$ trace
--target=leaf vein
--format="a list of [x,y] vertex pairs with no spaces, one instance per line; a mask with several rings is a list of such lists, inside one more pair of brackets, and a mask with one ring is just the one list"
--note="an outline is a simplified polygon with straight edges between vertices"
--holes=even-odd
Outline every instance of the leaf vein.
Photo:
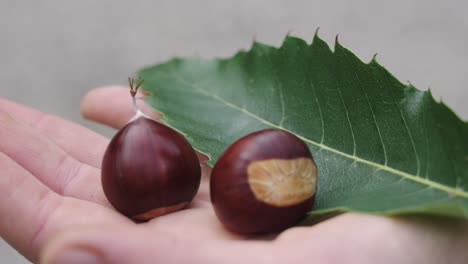
[[[321,135],[321,139],[320,144],[322,144],[324,143],[325,131],[324,119],[322,113],[321,107],[316,91],[315,86],[311,80],[308,74],[308,72],[304,71],[303,73],[306,79],[307,79],[307,83],[308,85],[312,90],[315,101],[317,105],[318,110],[321,123],[321,130],[322,128]],[[308,70],[309,71],[310,71],[306,64],[305,63],[301,61],[302,63],[303,68]]]
[[468,198],[468,193],[460,189],[454,188],[423,178],[411,174],[388,166],[379,164],[372,161],[366,160],[357,156],[345,153],[321,143],[316,142],[297,133],[290,131],[283,127],[275,124],[251,112],[228,101],[217,95],[211,93],[193,83],[188,82],[180,76],[174,76],[184,84],[194,88],[194,90],[207,97],[210,97],[231,108],[247,115],[270,127],[284,130],[293,134],[305,142],[318,147],[321,149],[331,152],[367,165],[377,169],[386,171],[421,184],[431,186],[432,188],[440,190],[452,195]]
[[[405,128],[409,136],[411,143],[416,159],[417,166],[417,170],[416,175],[419,176],[420,176],[420,171],[421,167],[420,163],[420,159],[416,149],[416,146],[414,141],[413,136],[406,121],[406,119],[403,114],[403,112],[398,102],[394,99],[394,103],[397,107],[399,111],[401,117],[405,126]],[[382,90],[384,89],[383,85],[378,81],[378,77],[377,79],[373,74],[374,79]],[[383,74],[388,82],[389,82],[388,76],[385,74]]]
[[[373,118],[374,123],[376,127],[379,137],[382,146],[384,157],[384,165],[387,166],[387,162],[388,162],[386,149],[381,132],[374,111],[369,99],[367,92],[362,84],[362,82],[359,77],[357,73],[353,69],[353,72],[358,82],[360,87],[363,92],[368,105]],[[345,52],[344,55],[350,64],[352,65],[353,63],[349,58],[347,54]]]
[[353,156],[357,155],[356,154],[356,144],[354,132],[352,125],[350,121],[349,114],[349,112],[345,104],[344,99],[342,95],[341,89],[339,84],[336,84],[337,88],[338,91],[341,99],[341,101],[345,110],[345,112],[350,129],[352,137],[353,143]]

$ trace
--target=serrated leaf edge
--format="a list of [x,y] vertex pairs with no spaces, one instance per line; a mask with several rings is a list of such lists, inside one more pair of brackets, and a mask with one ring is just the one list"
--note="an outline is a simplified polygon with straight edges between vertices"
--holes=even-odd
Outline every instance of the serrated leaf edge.
[[[254,114],[246,109],[225,100],[221,97],[215,94],[212,94],[179,76],[171,75],[164,73],[163,75],[174,78],[186,85],[192,87],[196,91],[205,96],[210,97],[224,104],[229,107],[241,112],[253,118],[270,127],[283,130],[293,134],[305,142],[320,148],[353,160],[376,168],[376,171],[383,170],[392,173],[401,177],[445,192],[453,196],[457,196],[465,198],[468,198],[468,193],[461,189],[450,187],[403,171],[384,165],[360,158],[354,154],[352,155],[346,153],[335,149],[321,143],[316,142],[303,136],[291,131],[284,127],[275,124]],[[348,50],[340,44],[338,40],[338,34],[335,40],[335,51],[337,47]],[[383,67],[376,61],[375,54],[367,65],[374,63],[381,67]],[[299,38],[287,35],[283,43],[288,39],[294,39],[306,42]],[[242,53],[246,53],[249,51],[241,50],[232,57],[235,57]],[[254,41],[252,46],[259,45],[264,45],[264,44]],[[314,36],[314,41],[319,38],[317,32]],[[208,156],[211,161],[211,156],[199,150],[198,151]],[[170,123],[169,119],[165,122],[166,124]],[[140,73],[148,68],[141,70],[138,72]],[[166,119],[164,114],[162,120]],[[443,102],[438,102],[439,104],[443,104]],[[409,87],[413,87],[410,83]]]

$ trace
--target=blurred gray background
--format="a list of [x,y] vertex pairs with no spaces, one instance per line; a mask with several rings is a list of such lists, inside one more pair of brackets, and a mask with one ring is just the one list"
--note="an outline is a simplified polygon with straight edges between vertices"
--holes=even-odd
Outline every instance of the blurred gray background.
[[[426,0],[410,1],[406,0],[380,1],[372,0],[306,1],[253,0],[155,1],[82,0],[78,1],[50,0],[30,1],[0,0],[0,96],[4,97],[77,122],[110,136],[114,131],[81,119],[79,112],[80,98],[92,88],[110,84],[125,84],[126,78],[142,66],[165,61],[174,56],[199,55],[207,58],[229,56],[241,48],[249,48],[253,38],[278,46],[288,32],[310,41],[317,27],[321,27],[320,35],[331,44],[338,32],[342,44],[352,50],[366,62],[378,51],[378,60],[402,81],[411,81],[417,88],[426,89],[429,85],[437,98],[441,98],[464,120],[468,120],[468,48],[468,1],[447,1]],[[0,239],[0,263],[28,263],[24,259]]]

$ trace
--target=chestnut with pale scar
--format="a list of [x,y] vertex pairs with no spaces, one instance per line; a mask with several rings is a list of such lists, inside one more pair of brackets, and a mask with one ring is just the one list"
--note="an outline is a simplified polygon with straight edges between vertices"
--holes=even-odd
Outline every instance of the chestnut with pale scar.
[[264,129],[250,134],[238,140],[226,149],[217,161],[213,169],[210,182],[210,191],[211,199],[216,215],[227,229],[235,232],[248,234],[280,231],[293,225],[300,221],[313,206],[317,187],[317,169],[308,146],[295,135],[284,130],[276,129]]
[[309,158],[301,158],[287,160],[283,159],[273,159],[257,161],[250,163],[247,169],[247,173],[249,185],[255,196],[259,200],[275,206],[287,206],[299,203],[311,197],[315,194],[317,179],[317,170],[313,161]]

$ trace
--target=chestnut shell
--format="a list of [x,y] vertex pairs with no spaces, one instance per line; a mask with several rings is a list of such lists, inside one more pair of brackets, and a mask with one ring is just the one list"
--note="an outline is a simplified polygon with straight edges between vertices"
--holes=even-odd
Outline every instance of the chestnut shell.
[[149,118],[139,117],[122,128],[111,140],[104,155],[102,163],[102,184],[104,192],[110,203],[121,213],[137,221],[145,221],[156,216],[180,209],[189,203],[194,197],[198,190],[200,184],[201,172],[199,161],[194,150],[186,139],[176,131]]
[[244,234],[267,233],[282,230],[295,224],[303,218],[308,211],[313,208],[315,196],[315,188],[312,196],[296,204],[285,206],[276,206],[257,199],[249,185],[247,171],[249,164],[255,161],[274,159],[289,160],[303,157],[311,159],[316,170],[310,150],[304,142],[292,134],[283,130],[275,129],[266,129],[248,135],[240,139],[233,144],[220,156],[213,169],[210,181],[210,191],[211,199],[216,215],[228,230]]

